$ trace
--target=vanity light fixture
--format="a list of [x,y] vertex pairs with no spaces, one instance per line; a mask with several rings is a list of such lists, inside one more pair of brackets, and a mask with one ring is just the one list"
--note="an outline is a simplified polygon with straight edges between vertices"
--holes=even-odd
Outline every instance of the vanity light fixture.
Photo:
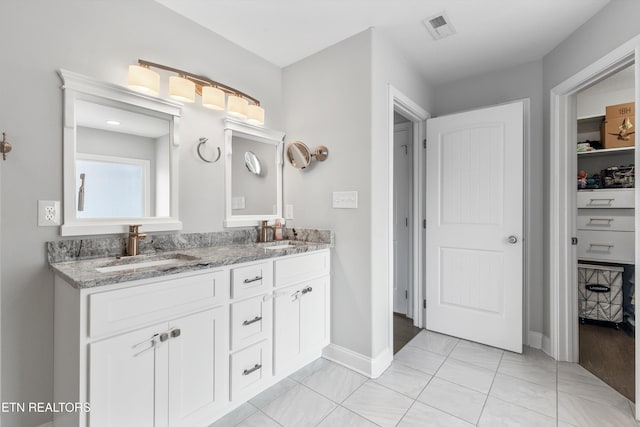
[[160,78],[159,74],[150,69],[148,66],[140,65],[130,65],[128,75],[128,87],[141,92],[155,95],[159,95]]
[[139,59],[137,65],[130,65],[129,71],[128,85],[131,89],[146,93],[158,95],[160,76],[150,68],[160,69],[178,74],[169,78],[169,96],[184,102],[194,102],[196,93],[202,97],[202,105],[207,108],[218,110],[225,110],[225,94],[227,95],[226,108],[229,115],[242,118],[254,124],[264,124],[264,110],[260,105],[260,101],[238,90],[212,80],[206,77],[189,73],[185,71]]

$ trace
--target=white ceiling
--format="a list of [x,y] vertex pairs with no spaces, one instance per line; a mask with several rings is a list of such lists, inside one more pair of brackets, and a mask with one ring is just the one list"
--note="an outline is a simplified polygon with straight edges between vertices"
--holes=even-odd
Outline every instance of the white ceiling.
[[[611,0],[214,0],[155,0],[171,9],[280,67],[289,65],[371,27],[379,27],[420,71],[428,82],[438,84],[539,59],[547,53],[607,4]],[[444,11],[457,31],[456,35],[435,42],[421,21]]]

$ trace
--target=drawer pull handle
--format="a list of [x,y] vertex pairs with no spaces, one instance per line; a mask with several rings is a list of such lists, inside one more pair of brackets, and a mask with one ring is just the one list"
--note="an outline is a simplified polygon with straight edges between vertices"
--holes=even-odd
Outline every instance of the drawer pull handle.
[[247,320],[243,321],[242,325],[245,326],[247,326],[260,321],[262,320],[262,317],[260,316],[256,316],[255,318],[251,320]]
[[251,279],[244,279],[244,283],[246,284],[251,283],[253,282],[262,280],[262,278],[261,276],[257,276]]
[[592,243],[591,242],[590,247],[603,247],[612,248],[615,246],[611,244],[602,244]]
[[605,222],[606,222],[609,224],[613,222],[615,220],[612,218],[590,218],[589,221],[590,224],[594,222],[600,221]]
[[260,364],[255,364],[253,368],[247,369],[244,370],[242,375],[246,376],[262,368],[262,365]]
[[[609,205],[616,199],[612,198],[591,198],[589,204],[604,204]],[[605,202],[603,203],[593,203],[595,202]]]

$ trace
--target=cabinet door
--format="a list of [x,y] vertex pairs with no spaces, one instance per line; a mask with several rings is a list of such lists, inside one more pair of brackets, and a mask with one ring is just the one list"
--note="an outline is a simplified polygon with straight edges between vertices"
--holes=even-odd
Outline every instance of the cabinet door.
[[89,397],[91,408],[89,414],[91,426],[151,427],[165,425],[166,420],[158,419],[153,424],[157,414],[161,419],[162,408],[166,408],[166,403],[156,392],[156,376],[166,376],[166,357],[162,357],[164,351],[166,355],[166,346],[161,346],[154,350],[150,344],[155,334],[167,329],[167,323],[131,332],[90,344],[89,349]]
[[329,277],[325,276],[305,283],[301,290],[300,305],[300,342],[301,352],[305,353],[319,351],[329,343],[329,317],[328,313],[329,305]]
[[276,292],[274,303],[274,374],[279,375],[283,372],[289,370],[288,367],[296,358],[300,353],[300,286],[298,285]]
[[206,421],[217,408],[228,401],[229,386],[228,377],[228,359],[226,355],[228,350],[228,307],[221,307],[193,314],[170,322],[169,357],[169,417],[171,426],[183,426],[206,425]]

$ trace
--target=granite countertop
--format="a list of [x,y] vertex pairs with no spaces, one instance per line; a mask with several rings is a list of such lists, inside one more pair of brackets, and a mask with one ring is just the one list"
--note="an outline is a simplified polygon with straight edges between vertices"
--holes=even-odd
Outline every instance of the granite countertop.
[[[132,257],[108,256],[84,258],[78,256],[68,260],[71,257],[61,254],[60,246],[75,250],[76,241],[48,242],[49,264],[52,270],[72,286],[79,289],[95,287],[206,269],[320,250],[333,247],[333,234],[329,233],[331,239],[316,242],[307,240],[287,240],[263,243],[223,243],[200,247],[171,248],[176,250],[160,250]],[[266,249],[275,246],[287,246],[279,249]]]

